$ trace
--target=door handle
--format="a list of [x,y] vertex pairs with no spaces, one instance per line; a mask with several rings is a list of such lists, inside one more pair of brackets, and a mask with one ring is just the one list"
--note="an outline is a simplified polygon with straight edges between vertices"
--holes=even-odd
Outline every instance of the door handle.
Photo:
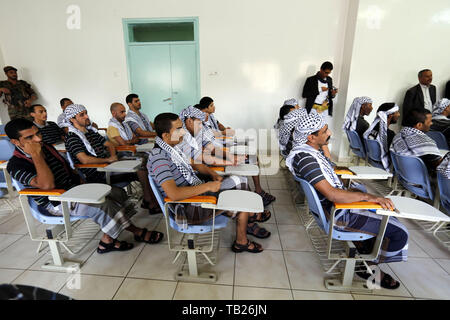
[[178,94],[178,92],[173,92],[173,94]]
[[170,98],[166,98],[168,99],[164,99],[163,102],[166,102],[172,99]]

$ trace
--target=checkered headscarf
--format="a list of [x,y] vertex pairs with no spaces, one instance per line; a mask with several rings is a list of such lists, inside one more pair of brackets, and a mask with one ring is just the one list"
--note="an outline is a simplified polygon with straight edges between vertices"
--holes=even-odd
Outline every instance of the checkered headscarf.
[[[84,111],[86,111],[86,109],[83,105],[77,104],[70,104],[64,111],[65,117],[65,121],[68,126],[68,131],[73,133],[75,134],[81,139],[87,150],[90,153],[95,157],[97,156],[96,152],[87,139],[84,133],[75,128],[70,120],[71,119],[73,118],[78,114]],[[97,130],[91,126],[86,127],[86,128],[94,131],[97,132]]]
[[[383,166],[385,170],[390,171],[389,166],[390,166],[389,157],[389,151],[387,135],[388,125],[387,120],[388,116],[398,111],[399,111],[399,107],[396,103],[392,108],[386,111],[379,111],[375,119],[369,128],[364,132],[363,136],[365,139],[369,139],[371,135],[376,136],[375,140],[377,140],[381,148],[381,159]],[[377,133],[374,129],[378,123],[380,125]]]
[[307,138],[310,134],[315,132],[319,130],[324,127],[326,123],[322,115],[318,113],[314,108],[309,114],[305,113],[302,117],[299,118],[296,126],[294,132],[293,141],[294,145],[306,144]]
[[343,130],[356,130],[357,122],[358,118],[360,114],[361,106],[364,104],[368,103],[372,103],[372,99],[368,97],[364,96],[362,97],[358,97],[354,99],[349,109],[345,118],[343,126]]
[[403,127],[400,131],[394,138],[390,148],[390,150],[404,156],[411,156],[420,157],[429,154],[440,156],[442,156],[434,140],[421,131],[417,129],[410,127]]
[[280,123],[279,132],[279,142],[280,148],[283,152],[285,150],[290,138],[293,131],[298,125],[303,117],[307,116],[307,112],[305,108],[295,109],[288,113],[285,117]]
[[444,98],[436,102],[436,103],[433,108],[432,115],[433,118],[437,116],[440,116],[445,109],[450,105],[450,100],[446,98]]
[[450,179],[450,152],[448,152],[445,156],[441,163],[437,168],[437,171],[445,177],[445,178]]
[[287,105],[295,107],[295,106],[299,104],[298,103],[297,99],[293,98],[292,99],[286,100],[283,105]]

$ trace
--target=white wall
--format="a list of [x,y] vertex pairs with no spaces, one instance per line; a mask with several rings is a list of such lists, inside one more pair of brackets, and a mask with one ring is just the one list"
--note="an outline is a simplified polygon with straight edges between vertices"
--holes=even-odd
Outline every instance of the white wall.
[[[335,64],[334,79],[339,80],[340,62],[342,58],[346,13],[349,0],[326,0],[314,2],[307,0],[137,0],[124,1],[116,0],[75,1],[55,0],[18,0],[3,2],[0,14],[0,35],[5,63],[18,67],[20,77],[31,82],[38,91],[39,99],[48,109],[50,118],[55,119],[60,112],[58,100],[66,96],[86,105],[92,118],[102,126],[106,126],[109,116],[106,108],[114,101],[122,101],[129,92],[122,23],[122,18],[180,17],[199,16],[201,94],[214,97],[217,107],[217,116],[223,123],[242,128],[271,128],[276,120],[279,108],[286,98],[299,97],[306,77],[315,73],[323,61],[330,60]],[[78,4],[81,9],[81,30],[67,30],[66,25],[66,9],[69,4]]]
[[[417,72],[428,67],[433,71],[433,84],[437,86],[437,98],[442,97],[445,88],[445,84],[450,78],[450,61],[449,56],[450,44],[450,1],[444,0],[423,1],[419,0],[360,0],[348,87],[349,88],[345,107],[347,111],[353,99],[358,96],[370,96],[373,100],[374,110],[368,119],[370,123],[375,116],[375,111],[384,102],[396,102],[402,111],[403,98],[406,90],[418,83]],[[344,158],[347,153],[348,144],[345,136],[340,151],[340,157]],[[344,113],[337,113],[336,122],[342,124]]]

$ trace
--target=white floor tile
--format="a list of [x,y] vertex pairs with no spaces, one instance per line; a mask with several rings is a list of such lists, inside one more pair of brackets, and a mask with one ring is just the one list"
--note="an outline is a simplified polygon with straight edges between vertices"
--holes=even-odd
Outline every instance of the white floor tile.
[[449,250],[435,238],[430,234],[422,230],[409,230],[410,237],[417,243],[417,245],[431,257],[437,259],[450,259],[450,250]]
[[219,248],[218,257],[218,261],[216,265],[212,266],[210,265],[202,267],[201,271],[208,272],[215,272],[217,276],[217,282],[214,284],[223,285],[233,285],[234,280],[235,264],[235,253],[229,248]]
[[111,300],[115,294],[122,283],[124,279],[120,277],[108,277],[104,276],[84,275],[79,276],[79,280],[71,280],[61,289],[59,293],[70,297],[77,300]]
[[280,205],[277,204],[273,205],[276,217],[276,220],[278,224],[287,225],[300,225],[301,223],[299,215],[296,208],[292,205]]
[[33,271],[29,270],[20,275],[18,278],[14,280],[13,284],[19,284],[38,287],[52,291],[57,292],[64,286],[66,282],[70,280],[71,274],[39,271]]
[[285,251],[284,253],[290,281],[292,289],[307,290],[327,291],[324,285],[324,281],[326,274],[323,270],[319,260],[316,254],[312,252],[303,252]]
[[21,274],[26,270],[10,269],[0,269],[0,284],[9,284]]
[[435,259],[436,262],[445,270],[446,270],[447,273],[450,274],[450,259]]
[[270,232],[271,232],[271,234],[269,238],[264,239],[260,239],[256,237],[251,235],[247,235],[248,237],[251,241],[255,241],[260,244],[262,245],[263,249],[268,250],[282,250],[280,238],[277,225],[276,224],[258,223],[259,226],[264,228]]
[[253,301],[258,300],[292,300],[291,290],[285,289],[274,289],[264,288],[246,287],[234,286],[234,295],[233,300],[251,300]]
[[298,251],[314,251],[313,247],[310,240],[304,227],[300,225],[278,225],[278,228],[283,249],[283,250]]
[[0,233],[5,234],[15,234],[24,235],[28,233],[28,230],[26,224],[22,213],[22,215],[13,215],[15,216],[4,223],[0,224]]
[[274,251],[266,250],[260,253],[250,253],[246,252],[236,254],[235,285],[242,286],[252,286],[270,288],[284,288],[289,289],[290,287],[282,251]]
[[13,243],[15,242],[22,237],[24,236],[20,235],[4,234],[0,234],[0,251],[1,251],[9,246]]
[[10,268],[27,269],[41,257],[45,253],[43,252],[37,254],[36,251],[38,244],[38,242],[33,241],[32,242],[28,236],[22,238],[0,252],[0,268]]
[[293,290],[294,301],[295,300],[353,300],[352,294],[346,293],[323,292],[315,291],[307,291]]
[[450,299],[450,275],[436,262],[432,259],[416,258],[410,258],[407,262],[390,264],[390,267],[415,298],[447,299]]
[[174,300],[231,300],[233,287],[232,286],[216,285],[193,283],[179,282],[175,292]]
[[171,263],[176,254],[169,251],[168,245],[153,245],[151,246],[145,246],[128,275],[128,277],[161,280],[169,280],[173,282],[175,274],[178,269],[179,260],[175,265]]
[[173,281],[168,281],[148,280],[127,278],[122,284],[114,298],[114,300],[172,300],[177,284],[177,282]]

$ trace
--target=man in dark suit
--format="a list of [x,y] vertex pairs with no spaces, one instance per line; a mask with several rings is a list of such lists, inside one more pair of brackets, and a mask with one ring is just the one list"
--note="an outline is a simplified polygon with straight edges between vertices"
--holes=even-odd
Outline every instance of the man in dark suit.
[[308,78],[305,83],[303,89],[302,97],[306,99],[306,104],[305,106],[308,113],[310,113],[311,109],[314,108],[319,112],[323,112],[324,110],[328,109],[328,114],[332,117],[333,106],[333,102],[332,100],[335,96],[337,92],[337,88],[334,89],[332,79],[329,75],[333,69],[332,63],[327,61],[323,63],[321,67],[319,72],[315,75]]
[[426,69],[419,72],[418,77],[420,83],[411,88],[406,92],[403,104],[403,110],[402,114],[406,117],[409,111],[413,109],[421,109],[425,108],[431,112],[436,101],[436,87],[433,85],[431,85],[432,79],[432,70]]

